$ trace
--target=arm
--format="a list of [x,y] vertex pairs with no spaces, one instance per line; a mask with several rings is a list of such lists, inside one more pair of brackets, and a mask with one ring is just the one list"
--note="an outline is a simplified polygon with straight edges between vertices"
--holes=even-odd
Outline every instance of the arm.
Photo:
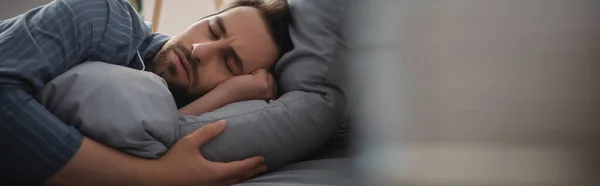
[[264,159],[260,157],[255,157],[228,163],[218,163],[210,162],[198,155],[197,149],[204,144],[224,131],[224,121],[204,127],[191,134],[173,146],[172,150],[158,160],[142,159],[129,156],[84,137],[80,150],[75,155],[62,169],[46,183],[50,185],[228,185],[237,183],[267,170],[263,163]]
[[217,86],[217,87],[191,103],[178,110],[180,115],[193,115],[197,116],[202,114],[206,112],[210,112],[233,102],[237,102],[238,98],[237,98],[229,91],[226,88]]
[[10,181],[19,182],[26,181],[38,184],[49,178],[53,174],[61,168],[73,155],[77,150],[81,144],[82,138],[81,134],[75,129],[66,125],[53,116],[42,106],[29,95],[18,87],[14,86],[0,86],[0,120],[0,149],[2,149],[2,158],[0,158],[0,181]]
[[91,183],[102,183],[102,181],[112,181],[118,185],[131,185],[139,180],[135,173],[146,165],[143,159],[135,158],[125,155],[82,136],[77,130],[61,122],[25,92],[16,87],[4,86],[0,92],[1,110],[5,110],[0,117],[0,145],[1,149],[7,149],[2,151],[0,180],[9,180],[17,182],[27,181],[38,184],[46,180],[59,170],[62,169],[49,183],[84,185]]
[[[126,1],[102,0],[56,0],[42,7],[37,8],[15,18],[0,22],[0,147],[2,154],[0,161],[0,180],[25,181],[36,183],[44,182],[68,162],[79,149],[83,139],[80,133],[74,128],[68,126],[54,116],[34,99],[33,95],[37,94],[47,82],[85,60],[100,60],[122,65],[129,65],[128,55],[133,56],[135,48],[129,45],[137,45],[142,42],[139,38],[143,34],[143,23],[135,24],[136,18],[130,17],[130,20],[123,16],[128,14]],[[128,20],[129,24],[117,24]],[[115,28],[120,25],[129,29]],[[124,50],[120,53],[116,53],[117,50]]]
[[226,163],[216,163],[208,161],[198,153],[198,149],[204,144],[224,131],[224,122],[208,125],[197,130],[178,142],[162,157],[156,160],[143,159],[127,155],[107,147],[87,138],[83,137],[73,128],[62,123],[28,95],[16,87],[2,86],[0,90],[0,111],[0,143],[0,147],[3,151],[0,160],[0,185],[7,181],[23,184],[39,184],[45,182],[51,185],[167,185],[172,184],[189,185],[216,184],[221,185],[232,184],[251,177],[266,170],[261,157],[253,157],[245,160]]
[[96,142],[84,136],[81,146],[78,151],[64,167],[50,179],[46,183],[50,185],[136,185],[140,185],[146,181],[153,180],[151,176],[151,170],[153,166],[153,160],[136,158],[122,153]]
[[258,69],[250,74],[235,76],[221,83],[213,89],[198,99],[187,105],[179,110],[180,115],[193,115],[197,116],[206,112],[210,112],[225,105],[236,102],[250,100],[261,100],[274,99],[277,94],[277,88],[276,83],[272,75],[263,69]]

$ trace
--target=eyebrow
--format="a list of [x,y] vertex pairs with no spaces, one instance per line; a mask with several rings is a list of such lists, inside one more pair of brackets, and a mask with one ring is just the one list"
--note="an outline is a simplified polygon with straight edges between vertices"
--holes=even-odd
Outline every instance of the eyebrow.
[[[234,58],[234,62],[236,66],[240,69],[241,72],[243,72],[244,68],[243,62],[235,50],[230,46],[227,47],[227,52]],[[222,35],[223,35],[225,38],[227,34],[227,30],[225,26],[224,25],[222,18],[218,17],[220,16],[215,16],[215,21],[220,30]]]

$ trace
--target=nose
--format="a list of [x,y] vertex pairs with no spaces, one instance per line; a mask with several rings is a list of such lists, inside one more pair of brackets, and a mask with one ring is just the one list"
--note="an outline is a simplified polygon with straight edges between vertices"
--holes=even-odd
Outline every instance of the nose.
[[213,61],[215,57],[216,58],[221,55],[222,52],[224,47],[226,46],[226,42],[222,40],[218,40],[216,41],[212,41],[200,43],[196,43],[192,44],[192,56],[195,58],[199,59],[200,63],[205,63],[211,61]]

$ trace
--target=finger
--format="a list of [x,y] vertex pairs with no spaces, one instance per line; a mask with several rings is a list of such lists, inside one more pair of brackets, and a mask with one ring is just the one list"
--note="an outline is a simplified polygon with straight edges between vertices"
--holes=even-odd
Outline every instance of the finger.
[[255,177],[266,172],[267,172],[267,167],[266,165],[262,165],[257,167],[256,167],[252,170],[242,175],[226,180],[226,185],[230,185],[242,182]]
[[236,180],[239,182],[255,177],[259,175],[267,172],[268,170],[267,166],[265,165],[260,165],[262,166],[255,167],[252,171],[248,172],[244,175],[238,178],[240,180]]
[[257,69],[251,73],[255,75],[258,74],[262,74],[266,73],[266,70],[264,69]]
[[253,170],[257,168],[257,167],[264,166],[264,158],[259,156],[255,156],[255,157],[248,158],[240,161],[236,161],[225,163],[219,163],[220,165],[220,173],[219,177],[227,179],[242,177],[249,172],[255,171]]
[[196,130],[190,134],[184,137],[185,138],[189,139],[192,143],[192,145],[196,147],[200,147],[204,144],[216,137],[222,133],[223,133],[226,127],[226,121],[224,120],[219,120],[221,121],[214,122],[206,125]]

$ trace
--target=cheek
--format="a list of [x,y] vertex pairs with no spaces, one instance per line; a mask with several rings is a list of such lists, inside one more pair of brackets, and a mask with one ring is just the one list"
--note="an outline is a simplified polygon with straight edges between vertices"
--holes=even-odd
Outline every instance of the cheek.
[[198,80],[198,87],[205,91],[210,91],[220,83],[232,77],[230,74],[223,73],[222,71],[217,68],[210,68],[210,65],[205,68],[199,67]]

